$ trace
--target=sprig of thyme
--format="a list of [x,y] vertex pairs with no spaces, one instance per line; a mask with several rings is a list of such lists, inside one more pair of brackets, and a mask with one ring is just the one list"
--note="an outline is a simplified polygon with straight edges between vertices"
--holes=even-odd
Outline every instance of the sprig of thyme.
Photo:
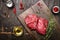
[[50,19],[49,17],[49,22],[46,35],[45,34],[44,40],[48,40],[51,36],[53,32],[54,28],[54,27],[56,24],[56,23],[53,18],[53,15],[51,15]]

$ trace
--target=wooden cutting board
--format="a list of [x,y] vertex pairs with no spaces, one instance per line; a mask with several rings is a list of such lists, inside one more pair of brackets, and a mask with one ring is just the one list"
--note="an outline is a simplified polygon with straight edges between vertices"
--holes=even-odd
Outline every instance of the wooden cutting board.
[[[51,14],[52,14],[48,7],[47,6],[44,2],[45,1],[41,0],[39,1],[34,5],[32,6],[28,9],[18,16],[19,20],[24,23],[26,23],[24,21],[25,17],[29,14],[35,14],[42,17],[47,19],[48,21],[50,16],[51,18]],[[54,16],[53,17],[53,18],[56,22],[58,26],[59,26],[59,25]]]

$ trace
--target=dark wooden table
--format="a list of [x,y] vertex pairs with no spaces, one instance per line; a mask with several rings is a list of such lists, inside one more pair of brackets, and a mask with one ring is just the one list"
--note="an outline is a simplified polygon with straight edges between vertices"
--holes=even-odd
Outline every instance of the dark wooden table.
[[[1,2],[1,0],[0,0],[0,4],[1,6],[0,6],[0,30],[3,24],[3,27],[5,28],[6,26],[8,29],[3,31],[7,31],[8,30],[8,31],[11,31],[11,33],[14,26],[18,25],[18,26],[20,26],[20,24],[15,15],[13,14],[13,9],[10,9],[6,7],[3,2]],[[6,40],[7,39],[7,40],[32,40],[31,37],[29,37],[28,33],[27,35],[24,34],[22,37],[16,37],[14,35],[0,35],[0,40]],[[17,13],[17,16],[36,3],[36,2],[40,0],[23,0],[23,3],[24,3],[24,10],[18,10],[19,13]],[[60,7],[60,3],[59,2],[60,0],[43,0],[46,4],[49,7],[50,11],[52,7],[55,5],[58,5]],[[55,29],[53,34],[52,37],[49,40],[60,40],[60,25],[58,26],[57,27],[56,30]],[[52,14],[54,15],[59,25],[60,24],[60,14],[57,14],[57,15]],[[6,15],[6,17],[4,16],[6,12],[6,14],[8,14],[8,15]],[[13,0],[15,2],[15,0]],[[55,4],[55,2],[57,3]],[[12,28],[12,29],[9,28]],[[23,31],[26,32],[26,31]],[[24,29],[24,30],[26,30]],[[19,2],[18,3],[19,3]],[[18,5],[19,6],[19,5]]]

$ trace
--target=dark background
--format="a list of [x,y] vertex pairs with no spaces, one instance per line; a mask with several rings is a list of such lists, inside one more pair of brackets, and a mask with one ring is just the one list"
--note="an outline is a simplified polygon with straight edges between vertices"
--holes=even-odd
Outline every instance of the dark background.
[[[0,29],[1,29],[2,26],[4,27],[5,30],[4,31],[9,32],[9,31],[12,32],[14,26],[17,26],[18,25],[18,26],[21,26],[20,23],[18,21],[15,15],[13,14],[13,8],[12,9],[10,9],[5,6],[5,2],[2,2],[2,0],[0,0]],[[32,38],[30,36],[25,34],[22,37],[16,37],[14,35],[0,35],[0,40],[32,40]],[[23,3],[24,3],[24,10],[18,10],[17,16],[33,5],[38,1],[40,0],[23,0]],[[53,6],[56,5],[60,7],[60,3],[59,2],[60,0],[43,0],[49,8],[51,10]],[[55,29],[53,34],[49,40],[60,40],[60,25],[58,26],[57,27],[56,30]],[[59,24],[60,24],[60,14],[56,14],[54,15]],[[16,0],[13,0],[14,4],[16,4],[15,2],[16,2]],[[17,7],[19,6],[19,2],[18,3]],[[5,29],[7,27],[8,29]],[[0,30],[0,32],[2,31]],[[26,31],[24,31],[25,33]],[[19,0],[18,1],[19,1]],[[9,16],[9,17],[8,16]],[[25,30],[25,29],[24,29]]]

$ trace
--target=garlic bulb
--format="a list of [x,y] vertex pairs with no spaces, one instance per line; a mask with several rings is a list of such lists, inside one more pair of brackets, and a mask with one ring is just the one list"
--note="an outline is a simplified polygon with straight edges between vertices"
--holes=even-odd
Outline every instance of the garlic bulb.
[[13,6],[13,2],[10,0],[8,0],[6,4],[6,6],[10,8],[11,7]]

